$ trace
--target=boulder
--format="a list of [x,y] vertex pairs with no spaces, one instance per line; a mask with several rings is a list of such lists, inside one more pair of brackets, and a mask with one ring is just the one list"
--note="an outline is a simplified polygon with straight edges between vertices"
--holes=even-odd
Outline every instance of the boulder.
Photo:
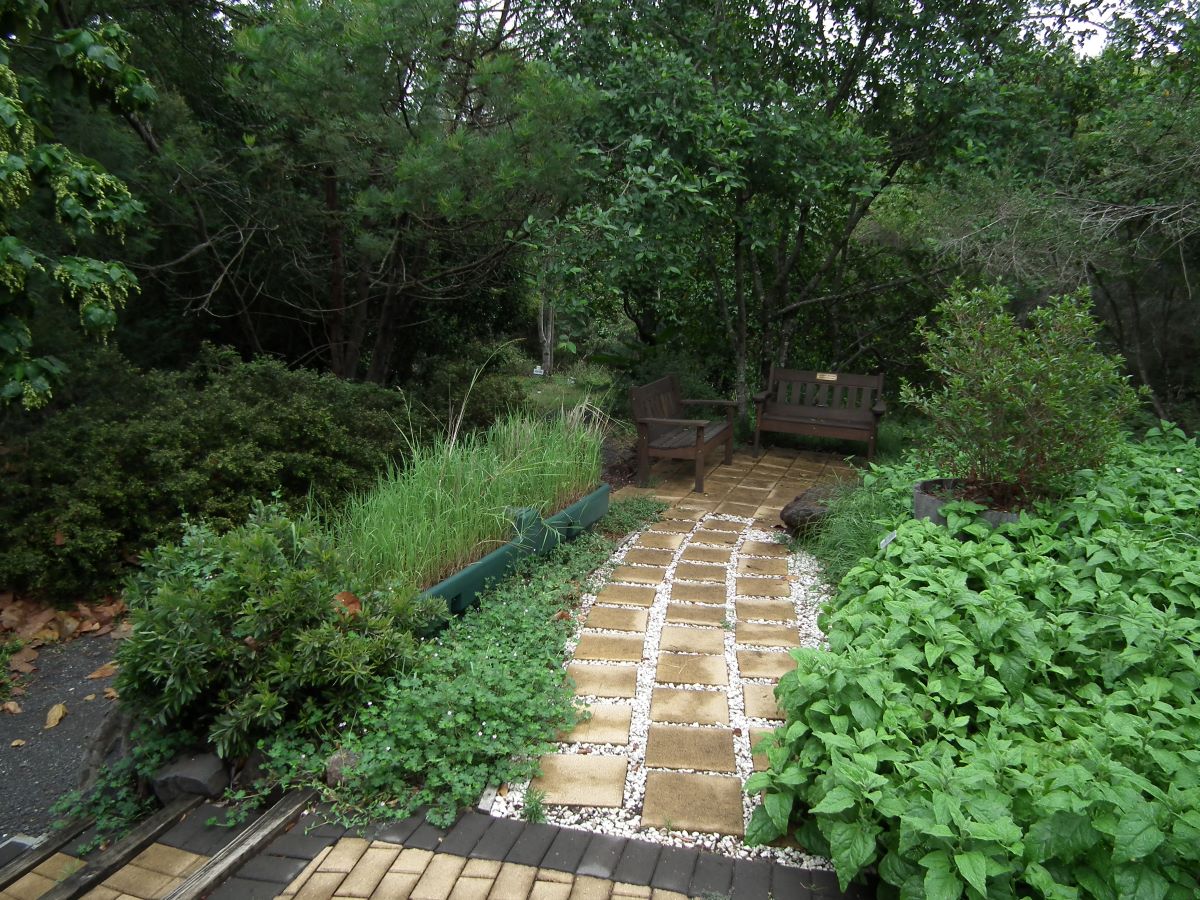
[[816,485],[805,490],[783,508],[779,516],[790,533],[796,534],[807,529],[820,522],[828,513],[827,501],[834,495],[836,488],[825,485]]
[[326,784],[330,787],[340,787],[348,778],[350,773],[361,761],[360,755],[352,751],[344,749],[338,749],[327,759],[325,776]]
[[201,795],[212,799],[219,798],[229,786],[229,777],[224,764],[215,754],[206,753],[180,756],[157,771],[151,780],[152,789],[162,803],[167,804],[186,794]]

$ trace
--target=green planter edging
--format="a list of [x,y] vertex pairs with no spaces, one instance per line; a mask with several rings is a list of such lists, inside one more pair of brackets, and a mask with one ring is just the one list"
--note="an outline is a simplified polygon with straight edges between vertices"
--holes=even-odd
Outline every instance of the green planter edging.
[[474,604],[487,583],[503,577],[516,561],[528,555],[546,553],[563,541],[573,539],[601,518],[609,509],[610,489],[606,483],[567,508],[545,520],[530,508],[514,509],[513,517],[516,536],[510,541],[464,569],[422,592],[421,597],[440,596],[446,600],[452,614],[458,615]]

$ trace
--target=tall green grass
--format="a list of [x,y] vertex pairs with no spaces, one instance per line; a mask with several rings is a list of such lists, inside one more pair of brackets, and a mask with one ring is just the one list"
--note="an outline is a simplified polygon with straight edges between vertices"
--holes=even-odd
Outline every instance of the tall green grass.
[[385,584],[402,594],[428,587],[512,538],[511,508],[527,506],[549,515],[568,505],[598,483],[601,465],[601,434],[585,421],[581,408],[549,421],[516,414],[500,419],[483,434],[443,440],[432,445],[413,447],[405,468],[389,470],[372,491],[352,497],[334,522],[338,540],[358,583]]

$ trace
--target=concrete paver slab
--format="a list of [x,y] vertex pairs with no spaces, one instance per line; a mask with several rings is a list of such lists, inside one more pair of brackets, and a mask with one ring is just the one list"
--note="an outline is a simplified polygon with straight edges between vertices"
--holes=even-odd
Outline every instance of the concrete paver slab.
[[740,549],[740,553],[744,556],[786,557],[788,553],[787,545],[782,543],[758,541],[746,541]]
[[727,569],[723,566],[708,565],[686,562],[680,562],[675,568],[675,578],[681,580],[725,584]]
[[728,684],[728,673],[723,656],[709,655],[688,655],[666,652],[659,654],[655,680],[660,683],[693,684],[715,686],[724,686]]
[[770,578],[753,578],[737,577],[736,582],[736,592],[738,596],[761,597],[788,597],[790,593],[790,585],[786,580]]
[[674,553],[668,550],[639,548],[635,547],[626,552],[624,562],[632,564],[645,565],[664,567],[671,563]]
[[647,585],[659,585],[665,577],[666,571],[661,567],[648,567],[628,565],[621,565],[614,570],[611,576],[611,581]]
[[689,724],[727,725],[729,721],[728,702],[724,691],[683,690],[657,687],[653,689],[650,713],[651,720],[658,722]]
[[761,624],[751,624],[739,622],[736,627],[735,638],[737,644],[790,648],[799,646],[799,636],[796,628],[785,625]]
[[651,587],[644,587],[616,584],[606,584],[597,595],[597,603],[637,606],[647,608],[653,605],[655,597],[655,590]]
[[720,626],[726,622],[726,612],[723,606],[670,603],[667,608],[666,624],[685,624],[707,626]]
[[628,637],[604,635],[585,632],[581,637],[575,652],[576,659],[605,660],[620,662],[640,661],[642,657],[644,640],[641,635]]
[[692,534],[691,543],[722,545],[731,545],[736,544],[740,536],[740,532],[735,532],[723,530],[719,530],[701,529]]
[[671,598],[677,601],[725,606],[727,598],[724,584],[692,584],[674,583],[671,588]]
[[739,650],[736,654],[740,673],[743,678],[778,678],[795,668],[796,662],[787,651],[755,651]]
[[753,516],[758,508],[759,504],[755,503],[746,504],[733,501],[725,501],[718,505],[715,511],[719,514],[725,514],[749,518]]
[[660,651],[712,654],[719,654],[724,652],[724,631],[716,628],[704,628],[669,625],[662,629],[660,641]]
[[732,730],[724,728],[698,728],[683,726],[650,724],[646,750],[646,766],[653,768],[686,769],[703,771],[736,772]]
[[787,559],[775,557],[764,558],[758,557],[749,557],[739,560],[736,571],[739,575],[783,577],[788,574]]
[[623,757],[591,755],[551,754],[541,757],[540,762],[543,775],[532,780],[531,786],[545,792],[545,801],[553,804],[587,806],[621,807],[628,761]]
[[682,830],[741,835],[744,828],[740,781],[737,777],[665,772],[650,772],[647,776],[646,793],[642,819],[645,824]]
[[712,564],[724,566],[730,562],[732,550],[727,548],[721,548],[689,545],[681,555],[681,560],[685,562],[695,562]]
[[796,615],[794,606],[787,600],[768,598],[754,598],[750,599],[739,599],[735,602],[737,620],[743,621],[756,619],[774,621],[794,621]]
[[684,539],[681,535],[659,534],[652,532],[647,532],[638,539],[635,546],[645,548],[674,551],[682,545]]
[[590,665],[582,663],[571,663],[567,669],[567,674],[576,682],[576,694],[603,697],[632,698],[636,691],[637,666],[628,665]]
[[610,744],[624,744],[628,742],[632,711],[632,707],[625,703],[595,703],[588,707],[592,717],[579,723],[565,736],[559,738],[564,741],[574,743],[582,742]]
[[587,628],[605,630],[632,632],[645,632],[648,614],[645,610],[637,610],[596,604],[590,611],[585,624]]
[[774,694],[774,685],[747,684],[743,686],[744,707],[747,717],[775,720],[783,720],[785,716],[779,706]]
[[745,528],[744,523],[712,517],[707,517],[702,524],[703,529],[709,531],[726,531],[740,534]]

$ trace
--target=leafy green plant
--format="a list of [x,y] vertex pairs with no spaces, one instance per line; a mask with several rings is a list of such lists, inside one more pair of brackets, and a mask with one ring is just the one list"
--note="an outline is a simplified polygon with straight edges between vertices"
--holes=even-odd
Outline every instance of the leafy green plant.
[[0,700],[7,700],[13,687],[13,681],[10,675],[8,665],[10,658],[23,646],[19,640],[10,640],[0,637]]
[[1004,508],[1031,498],[1061,494],[1078,468],[1097,468],[1120,439],[1122,423],[1137,406],[1138,395],[1120,374],[1121,359],[1104,355],[1096,345],[1099,325],[1092,316],[1087,292],[1053,298],[1029,314],[1029,327],[1021,327],[1007,309],[1009,294],[1000,286],[967,290],[959,283],[936,309],[938,326],[929,328],[921,318],[919,332],[928,346],[922,358],[942,384],[932,391],[921,391],[905,382],[900,398],[929,419],[932,429],[927,450],[942,474],[966,480],[974,496]]
[[903,897],[1194,897],[1200,890],[1200,661],[1200,447],[1166,425],[1148,433],[1144,443],[1117,446],[1105,471],[1077,474],[1072,497],[993,530],[972,520],[977,504],[952,504],[948,530],[917,519],[900,525],[895,541],[847,573],[822,621],[830,649],[796,651],[797,669],[783,677],[776,692],[788,722],[766,740],[770,770],[751,777],[746,789],[764,796],[748,827],[748,841],[768,842],[788,831],[812,851],[831,855],[843,886],[869,865]]
[[541,823],[546,821],[546,815],[544,807],[545,792],[531,786],[526,792],[522,812],[522,818],[526,821],[532,823]]
[[445,611],[443,602],[414,600],[412,594],[380,592],[356,596],[331,538],[311,518],[289,518],[280,507],[259,505],[246,523],[221,535],[205,524],[189,524],[180,545],[162,545],[147,557],[143,569],[130,580],[126,593],[134,630],[119,650],[118,688],[123,702],[158,728],[183,732],[211,743],[223,758],[247,754],[256,739],[292,720],[312,726],[380,692],[383,678],[408,666],[416,652],[413,634]]

